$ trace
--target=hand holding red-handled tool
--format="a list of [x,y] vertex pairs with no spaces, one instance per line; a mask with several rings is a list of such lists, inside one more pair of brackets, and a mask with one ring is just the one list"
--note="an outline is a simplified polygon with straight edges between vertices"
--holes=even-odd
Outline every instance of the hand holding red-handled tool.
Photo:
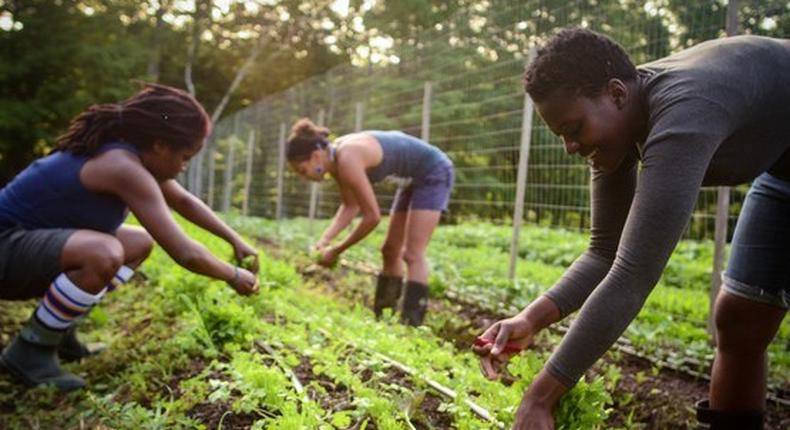
[[487,378],[493,380],[498,378],[498,369],[508,361],[513,356],[529,346],[536,331],[523,312],[513,317],[501,320],[495,323],[476,339],[472,346],[473,351],[480,356],[481,371]]

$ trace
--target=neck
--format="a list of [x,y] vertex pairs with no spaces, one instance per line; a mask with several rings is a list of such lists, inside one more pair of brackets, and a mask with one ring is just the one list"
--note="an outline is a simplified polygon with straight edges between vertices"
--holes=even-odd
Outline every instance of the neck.
[[647,93],[642,75],[640,73],[632,84],[632,91],[635,96],[633,99],[633,104],[631,107],[633,120],[630,122],[634,125],[632,132],[635,142],[642,142],[646,139],[648,132],[648,116],[649,118],[647,99]]
[[327,154],[325,165],[326,170],[334,177],[337,172],[337,167],[336,152],[335,147],[331,144],[326,148]]

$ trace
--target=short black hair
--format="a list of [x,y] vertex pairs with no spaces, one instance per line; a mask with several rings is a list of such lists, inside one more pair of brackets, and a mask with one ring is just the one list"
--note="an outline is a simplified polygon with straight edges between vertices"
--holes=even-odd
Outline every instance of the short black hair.
[[542,101],[560,90],[565,90],[577,95],[592,97],[599,95],[609,80],[615,78],[625,81],[636,79],[637,73],[636,68],[621,45],[605,35],[584,28],[573,27],[561,29],[539,49],[536,56],[527,67],[524,76],[525,89],[534,101]]

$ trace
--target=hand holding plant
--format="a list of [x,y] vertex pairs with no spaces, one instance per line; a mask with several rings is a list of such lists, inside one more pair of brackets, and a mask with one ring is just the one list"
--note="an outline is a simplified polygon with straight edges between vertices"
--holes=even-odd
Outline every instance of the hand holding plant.
[[317,262],[319,265],[330,268],[334,267],[337,263],[340,253],[337,249],[338,248],[330,247],[318,251],[319,255]]
[[233,244],[233,250],[235,259],[239,266],[253,273],[258,273],[259,266],[258,253],[255,249],[242,240],[241,239]]
[[512,357],[531,344],[537,331],[526,317],[525,312],[521,312],[516,316],[498,321],[488,328],[478,339],[472,347],[473,351],[480,356],[481,371],[488,379],[493,380],[498,378],[499,369],[509,361]]
[[256,275],[246,269],[238,267],[234,267],[234,277],[227,281],[228,283],[238,294],[246,296],[259,293],[258,279]]
[[329,246],[329,242],[328,242],[323,239],[321,239],[315,243],[312,247],[313,252],[314,251],[321,251],[323,250]]

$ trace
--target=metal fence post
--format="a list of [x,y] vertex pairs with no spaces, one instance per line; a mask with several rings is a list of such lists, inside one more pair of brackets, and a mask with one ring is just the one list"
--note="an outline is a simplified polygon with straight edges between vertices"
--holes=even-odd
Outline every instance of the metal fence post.
[[[715,325],[713,319],[713,310],[716,298],[718,295],[721,283],[721,275],[724,265],[725,251],[727,236],[729,212],[730,187],[717,187],[717,206],[714,237],[715,243],[711,284],[709,310],[708,329],[713,345],[717,344],[717,335]],[[726,26],[727,37],[737,35],[738,31],[738,0],[729,0],[728,4]]]
[[249,201],[252,178],[252,170],[255,147],[254,143],[255,143],[256,134],[254,129],[251,129],[248,137],[247,148],[244,185],[243,197],[242,212],[243,216],[247,216],[249,211]]
[[196,163],[198,159],[199,161],[199,156],[197,156],[192,159],[184,177],[184,182],[182,182],[184,186],[189,192],[194,194],[194,176]]
[[202,200],[203,180],[203,165],[206,153],[210,152],[213,145],[213,139],[209,141],[204,149],[200,151],[195,168],[193,188],[193,194]]
[[354,131],[357,132],[361,131],[363,126],[364,106],[363,102],[358,102],[356,103],[355,126]]
[[233,176],[234,172],[236,140],[234,134],[234,138],[230,142],[228,153],[225,164],[223,183],[223,192],[222,211],[226,213],[230,210],[231,204],[232,188]]
[[[320,184],[316,182],[311,182],[310,193],[309,210],[308,214],[309,220],[309,234],[312,236],[314,232],[314,222],[316,215],[320,191]],[[317,122],[318,126],[324,126],[325,120],[325,110],[321,108],[318,115]]]
[[283,215],[283,204],[284,182],[285,152],[286,128],[286,124],[282,121],[280,125],[279,142],[278,140],[279,151],[277,177],[277,196],[276,215],[276,219],[281,219]]
[[216,172],[216,164],[215,155],[214,144],[213,144],[205,149],[205,156],[208,157],[208,193],[206,201],[208,206],[212,208],[214,207],[214,187]]
[[424,89],[422,111],[421,139],[427,143],[430,139],[430,127],[431,113],[432,91],[432,82],[426,81],[424,84]]
[[[514,204],[512,237],[510,251],[510,261],[508,275],[510,279],[514,279],[515,277],[519,246],[520,232],[523,221],[529,154],[530,150],[533,116],[533,103],[529,95],[525,93],[524,98],[519,156],[519,162],[517,174],[516,192],[516,196]],[[537,52],[534,47],[529,50],[528,62],[532,61]]]

